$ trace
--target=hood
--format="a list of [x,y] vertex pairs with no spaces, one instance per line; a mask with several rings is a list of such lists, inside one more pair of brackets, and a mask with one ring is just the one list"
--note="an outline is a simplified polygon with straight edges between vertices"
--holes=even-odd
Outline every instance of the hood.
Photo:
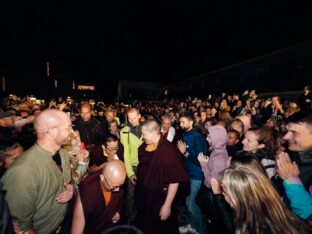
[[227,133],[226,129],[222,126],[218,125],[213,125],[215,126],[212,126],[208,129],[209,133],[212,143],[212,148],[213,150],[220,149],[225,149],[228,139]]
[[244,133],[246,133],[251,127],[251,121],[249,117],[250,116],[244,115],[239,116],[235,117],[235,119],[238,119],[242,121],[244,125]]

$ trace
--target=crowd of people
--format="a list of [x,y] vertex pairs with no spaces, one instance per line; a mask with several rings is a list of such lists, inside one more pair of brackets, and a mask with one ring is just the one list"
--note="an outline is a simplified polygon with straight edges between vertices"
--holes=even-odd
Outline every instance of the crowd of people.
[[[299,97],[283,98],[276,96],[259,98],[255,90],[247,90],[241,94],[223,94],[214,97],[210,95],[205,98],[167,99],[160,102],[136,101],[128,105],[118,104],[92,103],[85,101],[79,103],[51,102],[47,105],[35,102],[28,97],[21,99],[14,95],[4,99],[0,111],[0,149],[1,203],[2,225],[3,233],[93,233],[251,233],[312,233],[312,91],[307,85]],[[186,219],[181,219],[181,212],[186,215]]]

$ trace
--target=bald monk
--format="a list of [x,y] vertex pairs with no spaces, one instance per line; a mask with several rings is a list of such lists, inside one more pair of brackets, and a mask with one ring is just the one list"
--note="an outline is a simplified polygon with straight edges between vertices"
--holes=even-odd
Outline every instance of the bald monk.
[[94,234],[99,233],[108,228],[119,221],[120,217],[120,213],[123,197],[123,192],[119,187],[124,183],[126,176],[126,170],[123,162],[119,160],[112,160],[105,163],[103,170],[101,172],[92,174],[82,181],[79,186],[80,195],[77,197],[74,210],[72,225],[72,234],[78,234],[87,233]]
[[[73,197],[74,191],[74,187],[70,184],[71,180],[71,171],[69,161],[70,157],[66,151],[60,148],[62,145],[66,145],[70,143],[70,135],[73,131],[70,119],[64,112],[54,109],[50,109],[42,112],[35,118],[34,125],[37,135],[37,140],[36,144],[22,154],[14,163],[1,180],[4,185],[4,190],[6,190],[6,198],[13,220],[13,225],[16,233],[52,233],[57,229],[67,213],[69,200]],[[61,159],[61,170],[51,158],[58,152]]]
[[137,182],[136,186],[135,197],[138,213],[136,223],[138,226],[144,233],[149,234],[167,233],[169,234],[178,233],[178,224],[175,212],[175,205],[174,200],[180,183],[188,181],[188,176],[183,164],[180,154],[176,146],[167,140],[160,132],[160,126],[155,120],[147,120],[142,126],[142,134],[145,142],[139,147],[139,164],[137,170]]

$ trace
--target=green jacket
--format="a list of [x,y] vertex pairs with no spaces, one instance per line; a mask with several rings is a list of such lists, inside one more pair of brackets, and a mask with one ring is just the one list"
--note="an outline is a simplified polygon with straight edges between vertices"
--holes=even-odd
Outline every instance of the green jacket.
[[71,173],[69,159],[70,157],[66,151],[62,149],[59,152],[62,162],[62,172],[53,160],[51,153],[38,146],[36,143],[33,147],[23,153],[6,172],[1,180],[4,185],[4,190],[6,190],[6,199],[11,212],[12,218],[18,220],[22,229],[26,230],[32,227],[38,231],[38,233],[48,234],[53,232],[60,224],[64,218],[68,210],[68,204],[60,204],[56,202],[56,197],[64,191],[64,182],[69,183],[71,182]]
[[138,159],[138,149],[142,143],[143,142],[142,138],[143,137],[139,138],[137,136],[130,132],[130,126],[126,126],[121,129],[120,134],[120,140],[124,147],[124,161],[126,169],[127,175],[129,178],[135,174],[132,167],[137,166],[139,162]]

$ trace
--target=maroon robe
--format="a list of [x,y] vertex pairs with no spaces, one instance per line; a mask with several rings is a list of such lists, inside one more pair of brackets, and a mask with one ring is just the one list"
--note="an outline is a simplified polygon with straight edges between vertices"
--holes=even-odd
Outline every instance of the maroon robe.
[[85,226],[84,233],[88,234],[93,234],[100,233],[104,230],[112,226],[112,219],[116,212],[119,212],[120,215],[122,215],[120,212],[123,199],[123,192],[122,188],[119,192],[112,192],[110,200],[107,206],[105,200],[100,182],[100,173],[94,173],[85,178],[79,185],[80,196],[85,220]]
[[[90,154],[89,168],[90,167],[93,165],[97,165],[98,166],[102,164],[107,161],[107,157],[105,155],[104,157],[103,149],[101,145],[97,146],[95,146],[92,150]],[[118,148],[117,153],[116,153],[120,160],[123,161],[123,157],[124,151],[123,146],[119,141],[118,146]]]
[[161,208],[165,201],[167,194],[169,183],[179,183],[188,181],[188,176],[183,164],[182,158],[176,146],[168,141],[162,135],[161,137],[156,150],[152,152],[148,152],[145,150],[147,145],[144,142],[139,148],[139,164],[137,168],[136,200],[138,212],[136,224],[146,233],[178,233],[178,225],[176,217],[174,203],[172,204],[170,217],[165,221],[161,221],[159,214]]

